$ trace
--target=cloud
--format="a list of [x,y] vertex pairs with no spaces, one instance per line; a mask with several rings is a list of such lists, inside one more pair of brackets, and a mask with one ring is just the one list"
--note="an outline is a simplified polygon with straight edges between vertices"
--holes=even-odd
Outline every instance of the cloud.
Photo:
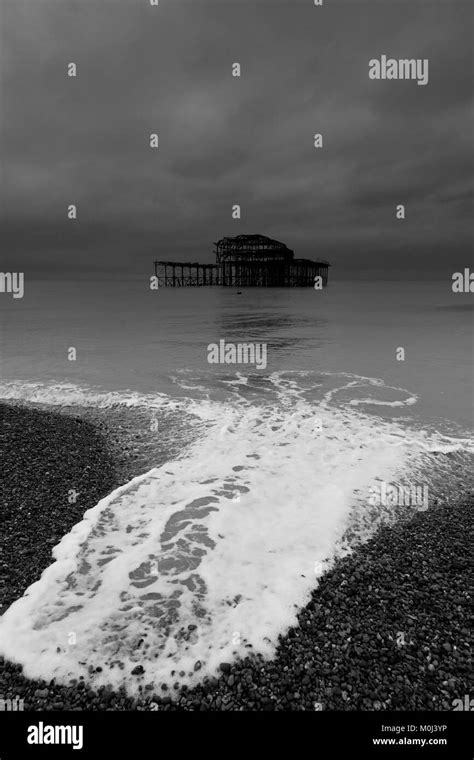
[[[353,271],[360,261],[377,264],[381,245],[386,250],[385,265],[397,269],[403,247],[409,247],[408,265],[431,251],[432,266],[444,266],[453,250],[464,251],[472,235],[468,220],[473,151],[467,134],[472,120],[472,54],[469,36],[472,14],[467,3],[420,0],[399,4],[374,1],[328,3],[319,9],[306,2],[178,1],[153,8],[133,0],[89,0],[79,3],[61,3],[54,0],[3,0],[1,71],[3,171],[2,236],[10,269],[20,260],[30,273],[54,272],[60,276],[87,269],[107,273],[113,263],[115,271],[139,275],[160,251],[165,258],[212,260],[212,240],[246,231],[280,237],[300,256],[331,257],[343,273]],[[410,82],[368,80],[368,60],[383,53],[396,57],[429,57],[431,78],[425,88]],[[396,203],[407,205],[407,224],[393,223]],[[78,220],[70,224],[64,215],[69,202],[78,204]],[[238,202],[243,209],[240,223],[231,219],[231,206]],[[67,78],[65,67],[73,60],[78,66],[78,78]],[[149,135],[158,132],[161,146],[154,152],[149,146]],[[323,133],[324,149],[313,148],[313,135]],[[241,62],[242,77],[231,77],[231,64]]]

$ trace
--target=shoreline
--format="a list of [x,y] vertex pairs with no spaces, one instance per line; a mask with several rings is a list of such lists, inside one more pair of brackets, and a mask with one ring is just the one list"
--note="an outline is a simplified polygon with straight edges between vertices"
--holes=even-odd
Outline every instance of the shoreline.
[[[269,661],[258,656],[223,665],[220,677],[206,679],[193,689],[183,689],[172,701],[167,689],[144,690],[139,700],[103,688],[94,693],[83,681],[72,687],[25,679],[18,665],[0,660],[0,698],[24,700],[26,710],[182,710],[453,710],[453,701],[469,694],[469,535],[472,530],[472,495],[454,505],[439,504],[392,527],[381,527],[370,541],[356,548],[351,555],[337,561],[312,593],[310,603],[298,614],[298,626],[281,635],[275,656]],[[47,411],[31,405],[1,404],[2,442],[6,450],[4,469],[6,474],[2,504],[6,533],[1,556],[0,589],[2,614],[51,563],[51,549],[100,499],[145,469],[136,444],[143,432],[133,433],[126,425],[127,410],[79,413],[76,409]],[[74,502],[69,501],[71,490],[79,494]],[[164,462],[167,453],[160,447]]]

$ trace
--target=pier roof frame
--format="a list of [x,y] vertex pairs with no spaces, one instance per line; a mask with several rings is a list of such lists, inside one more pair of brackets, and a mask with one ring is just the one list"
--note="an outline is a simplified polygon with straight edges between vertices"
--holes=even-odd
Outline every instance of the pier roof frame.
[[294,256],[294,252],[281,242],[260,234],[254,235],[241,234],[235,237],[225,237],[214,243],[217,262],[231,258],[237,260],[242,259],[253,260],[262,259],[280,261],[288,261],[292,260]]

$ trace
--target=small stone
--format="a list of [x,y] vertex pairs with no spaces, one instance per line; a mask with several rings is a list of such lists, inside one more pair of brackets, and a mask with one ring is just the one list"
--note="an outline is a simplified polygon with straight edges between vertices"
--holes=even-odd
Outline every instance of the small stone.
[[131,672],[132,675],[140,675],[144,673],[145,672],[143,666],[141,665],[137,665]]
[[231,667],[230,663],[224,662],[222,663],[220,663],[219,667],[222,672],[225,673],[229,673],[231,669]]

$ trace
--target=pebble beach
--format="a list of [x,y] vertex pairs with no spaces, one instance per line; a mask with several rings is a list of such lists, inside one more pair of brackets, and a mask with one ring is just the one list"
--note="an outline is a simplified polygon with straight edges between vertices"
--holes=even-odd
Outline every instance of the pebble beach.
[[[356,548],[352,554],[340,560],[321,578],[307,606],[299,612],[298,625],[281,635],[275,656],[270,660],[251,655],[235,663],[222,662],[215,678],[206,678],[194,689],[169,690],[157,684],[144,686],[137,700],[105,687],[93,692],[84,680],[67,685],[25,679],[20,666],[0,659],[0,698],[24,700],[24,710],[196,710],[205,711],[228,710],[423,710],[446,711],[472,691],[469,618],[472,577],[470,542],[473,527],[472,492],[454,504],[439,504],[391,527],[382,527],[370,541]],[[146,463],[120,414],[110,416],[52,412],[32,406],[0,405],[3,462],[2,507],[2,547],[0,555],[0,610],[2,614],[51,563],[51,550],[88,509],[113,490],[144,470]]]

